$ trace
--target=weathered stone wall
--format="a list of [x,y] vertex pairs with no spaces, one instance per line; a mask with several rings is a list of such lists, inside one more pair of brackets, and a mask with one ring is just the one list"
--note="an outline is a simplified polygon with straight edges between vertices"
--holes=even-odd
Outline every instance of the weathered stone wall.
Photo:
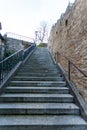
[[6,46],[7,46],[6,50],[9,51],[15,52],[19,50],[24,49],[24,46],[23,46],[21,41],[16,39],[11,38],[7,38],[6,42]]
[[16,39],[7,37],[6,40],[6,44],[5,42],[6,48],[6,52],[10,52],[9,51],[13,52],[13,53],[22,49],[23,50],[29,47],[32,43],[21,40]]
[[[59,52],[63,54],[63,55],[67,57],[75,63],[80,69],[84,71],[85,74],[87,74],[87,0],[76,0],[72,7],[70,4],[66,11],[61,17],[60,20],[58,20],[56,24],[52,27],[49,39],[48,47],[50,48],[53,53]],[[74,71],[74,67],[72,70],[73,72],[72,76],[74,81],[75,81],[77,85],[80,90],[81,93],[85,98],[87,101],[87,78],[83,78],[83,75],[82,75],[75,70]],[[61,61],[60,61],[64,67],[66,67],[66,63],[65,65],[66,60],[64,59]]]

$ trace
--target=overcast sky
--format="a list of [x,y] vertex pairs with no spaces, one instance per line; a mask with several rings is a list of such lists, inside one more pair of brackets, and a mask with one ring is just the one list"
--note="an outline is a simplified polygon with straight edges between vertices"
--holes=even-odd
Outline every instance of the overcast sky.
[[4,0],[0,0],[0,21],[2,24],[2,30],[0,32],[3,34],[7,32],[11,32],[26,36],[33,37],[34,37],[34,33],[37,29],[41,21],[47,21],[50,27],[51,26],[56,22],[59,18],[61,14],[61,13],[65,12],[67,6],[69,2],[70,1],[72,3],[76,0]]

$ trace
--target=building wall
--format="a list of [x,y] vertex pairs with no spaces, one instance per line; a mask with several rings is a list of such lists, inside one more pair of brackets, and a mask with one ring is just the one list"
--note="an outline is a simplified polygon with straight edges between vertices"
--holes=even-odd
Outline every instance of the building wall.
[[[80,69],[84,71],[85,74],[87,74],[87,0],[76,0],[74,4],[73,5],[69,5],[64,15],[63,13],[61,17],[55,24],[52,28],[50,34],[48,46],[53,53],[59,52],[63,54],[63,55],[67,57],[75,63]],[[84,97],[87,101],[87,78],[83,78],[83,77],[84,76],[79,73],[72,67],[72,77],[74,81],[77,85],[80,92]],[[61,64],[65,67],[63,68],[67,68],[66,63],[65,65],[66,60],[64,58],[61,62]]]

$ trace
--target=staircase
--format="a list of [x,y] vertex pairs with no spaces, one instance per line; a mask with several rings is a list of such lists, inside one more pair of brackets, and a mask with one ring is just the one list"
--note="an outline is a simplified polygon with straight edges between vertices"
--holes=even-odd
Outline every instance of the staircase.
[[87,130],[87,124],[80,114],[80,109],[75,103],[74,97],[70,93],[69,87],[67,85],[65,80],[60,71],[53,62],[49,53],[47,49],[45,48],[37,48],[32,55],[27,61],[18,71],[9,83],[0,97],[0,130]]

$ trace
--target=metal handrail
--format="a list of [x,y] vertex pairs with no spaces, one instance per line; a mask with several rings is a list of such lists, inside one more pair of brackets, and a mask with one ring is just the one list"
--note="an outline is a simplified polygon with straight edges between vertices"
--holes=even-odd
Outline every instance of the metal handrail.
[[17,64],[18,63],[26,58],[29,54],[36,46],[36,44],[31,45],[29,48],[28,48],[24,50],[20,50],[16,52],[10,56],[6,58],[0,62],[0,82],[3,82],[3,80],[8,74]]
[[85,76],[83,77],[87,77],[87,75],[78,67],[71,61],[69,61],[70,63],[71,64],[81,73]]
[[87,76],[80,68],[75,65],[75,63],[72,63],[74,62],[69,59],[69,58],[58,52],[55,53],[55,57],[56,59],[56,55],[60,55],[66,59],[68,60],[68,79],[71,80],[71,65],[77,69],[84,77],[87,77]]
[[15,38],[13,39],[17,38],[16,39],[25,41],[29,42],[34,43],[35,39],[34,41],[34,38],[32,38],[25,36],[17,34],[10,32],[6,32],[6,36],[11,38]]
[[34,42],[33,45],[32,45],[26,49],[24,51],[24,57],[23,55],[24,59],[25,59],[30,52],[36,47],[36,44]]
[[4,62],[12,57],[22,51],[24,50],[20,50],[16,52],[6,58],[2,61],[0,63],[3,62]]
[[14,68],[17,63],[22,60],[23,50],[20,50],[18,51],[5,59],[0,62],[0,80],[3,81],[4,77],[6,77],[8,73],[13,69],[11,68]]

